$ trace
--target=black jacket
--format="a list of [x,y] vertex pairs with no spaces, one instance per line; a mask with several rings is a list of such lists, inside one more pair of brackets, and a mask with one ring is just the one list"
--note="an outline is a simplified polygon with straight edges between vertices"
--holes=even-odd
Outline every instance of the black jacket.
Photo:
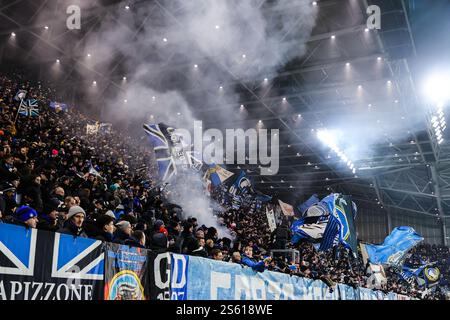
[[192,233],[183,231],[181,235],[182,240],[181,249],[181,253],[184,254],[190,254],[199,247],[198,241],[194,236]]
[[114,238],[113,242],[115,243],[122,244],[126,244],[124,243],[128,240],[129,242],[131,239],[131,237],[127,234],[122,231],[123,230],[118,229],[114,234]]
[[72,221],[66,221],[65,225],[64,227],[59,229],[58,232],[63,233],[61,234],[66,234],[78,237],[88,238],[88,237],[81,226],[81,229],[74,225]]

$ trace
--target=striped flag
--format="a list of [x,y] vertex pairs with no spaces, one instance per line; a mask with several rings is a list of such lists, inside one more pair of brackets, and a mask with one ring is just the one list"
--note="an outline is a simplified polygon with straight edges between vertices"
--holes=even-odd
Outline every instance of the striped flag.
[[325,229],[324,233],[322,237],[322,241],[320,245],[319,250],[324,251],[329,249],[333,247],[337,242],[339,238],[339,222],[335,216],[331,215],[330,214],[329,219],[329,220]]

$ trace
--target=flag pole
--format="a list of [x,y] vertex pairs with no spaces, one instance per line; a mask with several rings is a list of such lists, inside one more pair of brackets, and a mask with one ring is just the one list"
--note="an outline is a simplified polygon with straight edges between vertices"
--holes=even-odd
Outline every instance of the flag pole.
[[16,117],[14,122],[14,126],[15,125],[18,118],[19,113],[21,105],[22,105],[23,99],[21,99],[21,101],[17,111]]

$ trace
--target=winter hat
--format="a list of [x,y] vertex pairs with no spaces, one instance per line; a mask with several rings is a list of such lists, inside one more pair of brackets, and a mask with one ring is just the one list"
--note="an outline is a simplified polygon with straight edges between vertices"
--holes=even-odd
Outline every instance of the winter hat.
[[79,206],[71,206],[69,210],[67,215],[67,219],[69,220],[74,216],[79,213],[82,213],[86,218],[86,214],[84,210],[84,209]]
[[167,247],[168,240],[166,235],[162,233],[155,233],[152,238],[152,245],[153,247],[166,249]]
[[164,225],[164,222],[161,220],[156,220],[154,224],[154,228],[155,230],[159,230],[160,228],[160,227]]
[[59,154],[58,150],[54,149],[52,149],[52,155],[57,156]]
[[37,213],[36,210],[28,206],[21,206],[16,210],[15,214],[17,218],[18,219],[23,222],[25,222],[31,218],[37,217]]
[[109,216],[115,220],[116,218],[116,217],[113,212],[114,211],[109,210],[104,214],[107,216]]
[[53,211],[58,211],[58,209],[61,203],[58,199],[53,198],[44,204],[44,212],[47,214],[51,213]]
[[116,226],[117,228],[123,231],[124,230],[128,228],[131,228],[131,226],[130,222],[126,221],[121,221],[116,224]]

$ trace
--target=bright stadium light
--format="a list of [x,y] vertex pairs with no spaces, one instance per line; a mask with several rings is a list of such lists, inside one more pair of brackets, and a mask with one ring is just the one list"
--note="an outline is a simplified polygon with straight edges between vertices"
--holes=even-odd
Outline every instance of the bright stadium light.
[[317,130],[317,135],[318,139],[328,147],[334,151],[337,155],[351,170],[355,171],[353,163],[348,157],[338,146],[337,140],[336,138],[337,134],[324,129],[325,130]]
[[442,105],[450,101],[450,74],[444,74],[438,73],[440,74],[434,74],[428,77],[425,83],[423,92],[425,96],[429,101],[437,106]]

